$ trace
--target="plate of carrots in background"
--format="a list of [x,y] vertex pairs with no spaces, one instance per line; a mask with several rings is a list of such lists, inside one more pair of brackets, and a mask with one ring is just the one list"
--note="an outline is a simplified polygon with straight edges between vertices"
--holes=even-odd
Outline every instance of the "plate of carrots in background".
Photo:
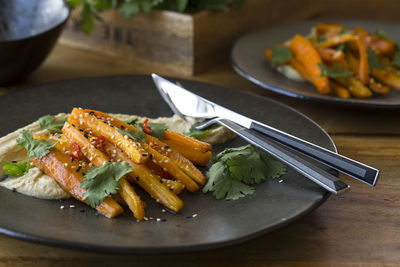
[[264,88],[286,95],[299,98],[358,106],[381,107],[400,107],[400,52],[396,40],[396,28],[389,24],[364,21],[343,21],[331,23],[312,21],[305,21],[300,23],[280,25],[252,33],[243,37],[237,41],[233,48],[231,58],[234,69],[241,75]]

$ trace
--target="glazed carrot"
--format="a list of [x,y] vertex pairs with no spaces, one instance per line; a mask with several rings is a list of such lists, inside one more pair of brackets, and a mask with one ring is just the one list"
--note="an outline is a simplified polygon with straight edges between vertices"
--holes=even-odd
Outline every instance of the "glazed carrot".
[[339,45],[343,43],[352,42],[356,40],[356,37],[352,34],[342,34],[344,35],[340,35],[334,36],[320,43],[318,43],[318,47],[321,48],[327,48]]
[[187,147],[179,145],[174,142],[170,140],[164,140],[164,141],[172,150],[177,152],[190,161],[194,164],[199,166],[203,166],[207,165],[208,162],[212,155],[212,151],[203,152],[196,150],[188,149]]
[[122,150],[107,141],[104,145],[104,149],[108,154],[112,155],[111,158],[117,161],[124,161],[128,163],[132,167],[133,171],[127,177],[129,181],[137,183],[140,186],[153,198],[158,202],[166,207],[171,210],[178,212],[183,206],[183,202],[168,187],[160,182],[160,178],[152,174],[146,165],[142,164],[137,164],[130,160],[130,159]]
[[385,94],[390,92],[390,87],[384,85],[376,81],[375,80],[375,79],[371,77],[368,84],[370,89],[371,89],[376,93],[381,94]]
[[318,48],[318,52],[324,62],[333,63],[335,63],[343,60],[344,58],[344,53],[341,51],[330,48]]
[[317,64],[322,62],[320,55],[318,53],[309,40],[298,34],[292,39],[290,46],[295,58],[299,60],[300,62],[305,68],[309,74],[314,85],[317,87],[318,91],[324,94],[328,93],[330,90],[329,85],[329,81],[327,77],[321,77],[321,71]]
[[351,97],[350,92],[345,88],[339,85],[334,82],[331,82],[331,88],[335,94],[341,98],[347,99]]
[[[202,185],[205,183],[205,176],[192,164],[194,163],[198,165],[203,166],[207,164],[212,154],[210,150],[204,153],[190,148],[181,149],[185,152],[185,156],[175,149],[168,149],[167,144],[152,136],[145,133],[146,140],[152,147],[160,153],[168,157],[185,173],[198,183]],[[124,122],[105,113],[98,111],[85,109],[85,112],[91,113],[108,122],[115,127],[136,133],[137,129],[131,125]],[[205,148],[209,149],[212,146],[208,144],[197,140],[194,143],[198,146],[202,146],[203,150]],[[171,144],[175,147],[173,148],[179,147],[180,148],[186,146],[180,146],[182,142],[177,145],[171,141]],[[193,141],[191,137],[189,142]],[[177,137],[181,137],[180,133]],[[166,133],[169,132],[171,131],[165,131]],[[184,142],[185,145],[188,142]],[[185,136],[184,136],[186,138],[190,138]],[[190,158],[185,157],[189,156]]]
[[392,56],[395,50],[396,46],[396,45],[393,41],[385,39],[380,38],[374,35],[369,34],[366,30],[360,27],[355,27],[354,29],[354,33],[358,36],[359,36],[361,40],[365,45],[373,50],[379,55],[381,55]]
[[[93,145],[90,142],[77,128],[68,123],[63,126],[62,131],[65,136],[70,140],[75,143],[79,145],[83,154],[89,159],[94,166],[99,167],[103,166],[107,162],[109,161],[109,157],[99,150]],[[119,192],[121,196],[124,200],[132,212],[136,219],[141,220],[143,219],[145,214],[144,207],[140,198],[126,180],[123,176],[119,181],[121,188]]]
[[311,78],[310,75],[304,67],[296,58],[292,58],[289,62],[290,65],[306,80],[310,82],[311,82]]
[[205,142],[200,141],[194,138],[186,136],[182,134],[166,130],[163,137],[162,141],[171,141],[178,145],[188,147],[186,148],[191,148],[195,150],[200,150],[198,151],[205,152],[209,151],[213,148],[212,147],[211,145]]
[[184,184],[178,181],[164,178],[161,178],[160,181],[163,184],[167,186],[171,191],[177,195],[178,195],[184,190],[185,186]]
[[393,71],[383,69],[379,69],[375,68],[372,71],[372,76],[376,79],[382,83],[395,89],[400,90],[400,76],[399,76]]
[[365,86],[358,80],[352,77],[345,79],[339,78],[335,79],[336,82],[341,85],[348,89],[350,91],[351,95],[357,98],[369,98],[373,95],[372,94],[371,90]]
[[197,191],[200,189],[198,185],[186,174],[171,160],[168,157],[163,155],[154,149],[147,145],[146,149],[150,155],[152,155],[151,160],[166,171],[170,173],[173,178],[179,181],[184,184],[188,191],[193,192]]
[[271,49],[267,49],[266,51],[265,49],[265,57],[269,60],[271,60],[272,56],[272,50]]
[[316,26],[316,31],[319,33],[332,32],[336,32],[338,33],[343,27],[343,26],[339,24],[329,23],[318,23]]
[[63,134],[51,135],[48,137],[42,136],[35,134],[32,136],[36,139],[42,139],[52,141],[56,143],[55,147],[59,150],[75,159],[82,160],[86,160],[86,159],[79,149],[79,147],[75,144],[66,138]]
[[356,39],[355,41],[357,45],[359,52],[360,63],[359,66],[359,79],[363,84],[367,84],[369,79],[369,65],[368,60],[367,51],[366,47],[360,39]]
[[142,163],[146,161],[148,156],[145,151],[141,146],[140,143],[134,141],[120,133],[117,129],[111,126],[102,120],[97,118],[96,116],[88,113],[78,108],[74,108],[68,120],[69,124],[73,124],[82,129],[88,128],[96,136],[103,136],[110,142],[114,144],[119,147],[127,153],[134,163]]
[[[81,172],[77,172],[80,165],[80,162],[76,160],[71,163],[70,157],[57,149],[51,147],[50,153],[40,159],[34,158],[33,163],[46,174],[54,179],[59,184],[62,189],[78,200],[86,202],[82,197],[86,190],[79,187],[81,182],[84,178]],[[109,218],[115,217],[123,212],[122,207],[114,200],[110,197],[108,197],[95,208],[104,215]],[[88,169],[81,166],[81,171],[85,171]]]

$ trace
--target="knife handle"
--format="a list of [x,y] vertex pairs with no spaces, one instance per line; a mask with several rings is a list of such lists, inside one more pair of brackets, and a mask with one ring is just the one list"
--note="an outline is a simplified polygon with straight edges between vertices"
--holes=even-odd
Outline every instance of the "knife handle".
[[219,123],[231,130],[248,142],[271,155],[291,167],[296,171],[332,193],[337,194],[349,188],[349,186],[343,182],[337,177],[321,169],[317,166],[292,153],[292,152],[286,150],[274,142],[269,140],[263,136],[258,136],[257,133],[245,128],[238,129],[234,123],[228,120],[223,119],[219,121]]
[[379,170],[331,151],[306,141],[268,126],[257,122],[252,122],[250,129],[253,129],[263,134],[285,146],[301,153],[330,167],[355,178],[369,185],[373,186],[375,185],[379,174]]

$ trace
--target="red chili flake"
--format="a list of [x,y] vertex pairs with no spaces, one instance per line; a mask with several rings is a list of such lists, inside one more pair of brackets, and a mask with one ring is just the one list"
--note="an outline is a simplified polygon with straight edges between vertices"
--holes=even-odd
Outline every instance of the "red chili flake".
[[142,127],[144,132],[147,134],[151,135],[152,133],[151,127],[147,124],[149,120],[150,119],[146,119],[143,123]]
[[99,149],[103,149],[103,146],[105,141],[105,137],[101,135],[102,136],[97,137],[96,141],[96,145]]
[[163,176],[161,177],[167,179],[171,177],[169,176],[171,176],[169,172],[165,171],[164,170],[161,176]]
[[71,144],[74,151],[75,152],[73,152],[69,155],[74,159],[78,159],[79,154],[80,150],[80,146],[75,142],[72,142]]

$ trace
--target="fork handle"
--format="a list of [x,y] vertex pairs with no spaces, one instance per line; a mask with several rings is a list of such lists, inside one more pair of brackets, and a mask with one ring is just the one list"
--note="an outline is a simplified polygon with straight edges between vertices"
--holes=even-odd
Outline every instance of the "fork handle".
[[379,170],[354,160],[348,158],[306,141],[263,124],[253,121],[250,128],[255,130],[263,134],[287,147],[293,149],[330,167],[355,178],[369,185],[374,186],[379,174]]

